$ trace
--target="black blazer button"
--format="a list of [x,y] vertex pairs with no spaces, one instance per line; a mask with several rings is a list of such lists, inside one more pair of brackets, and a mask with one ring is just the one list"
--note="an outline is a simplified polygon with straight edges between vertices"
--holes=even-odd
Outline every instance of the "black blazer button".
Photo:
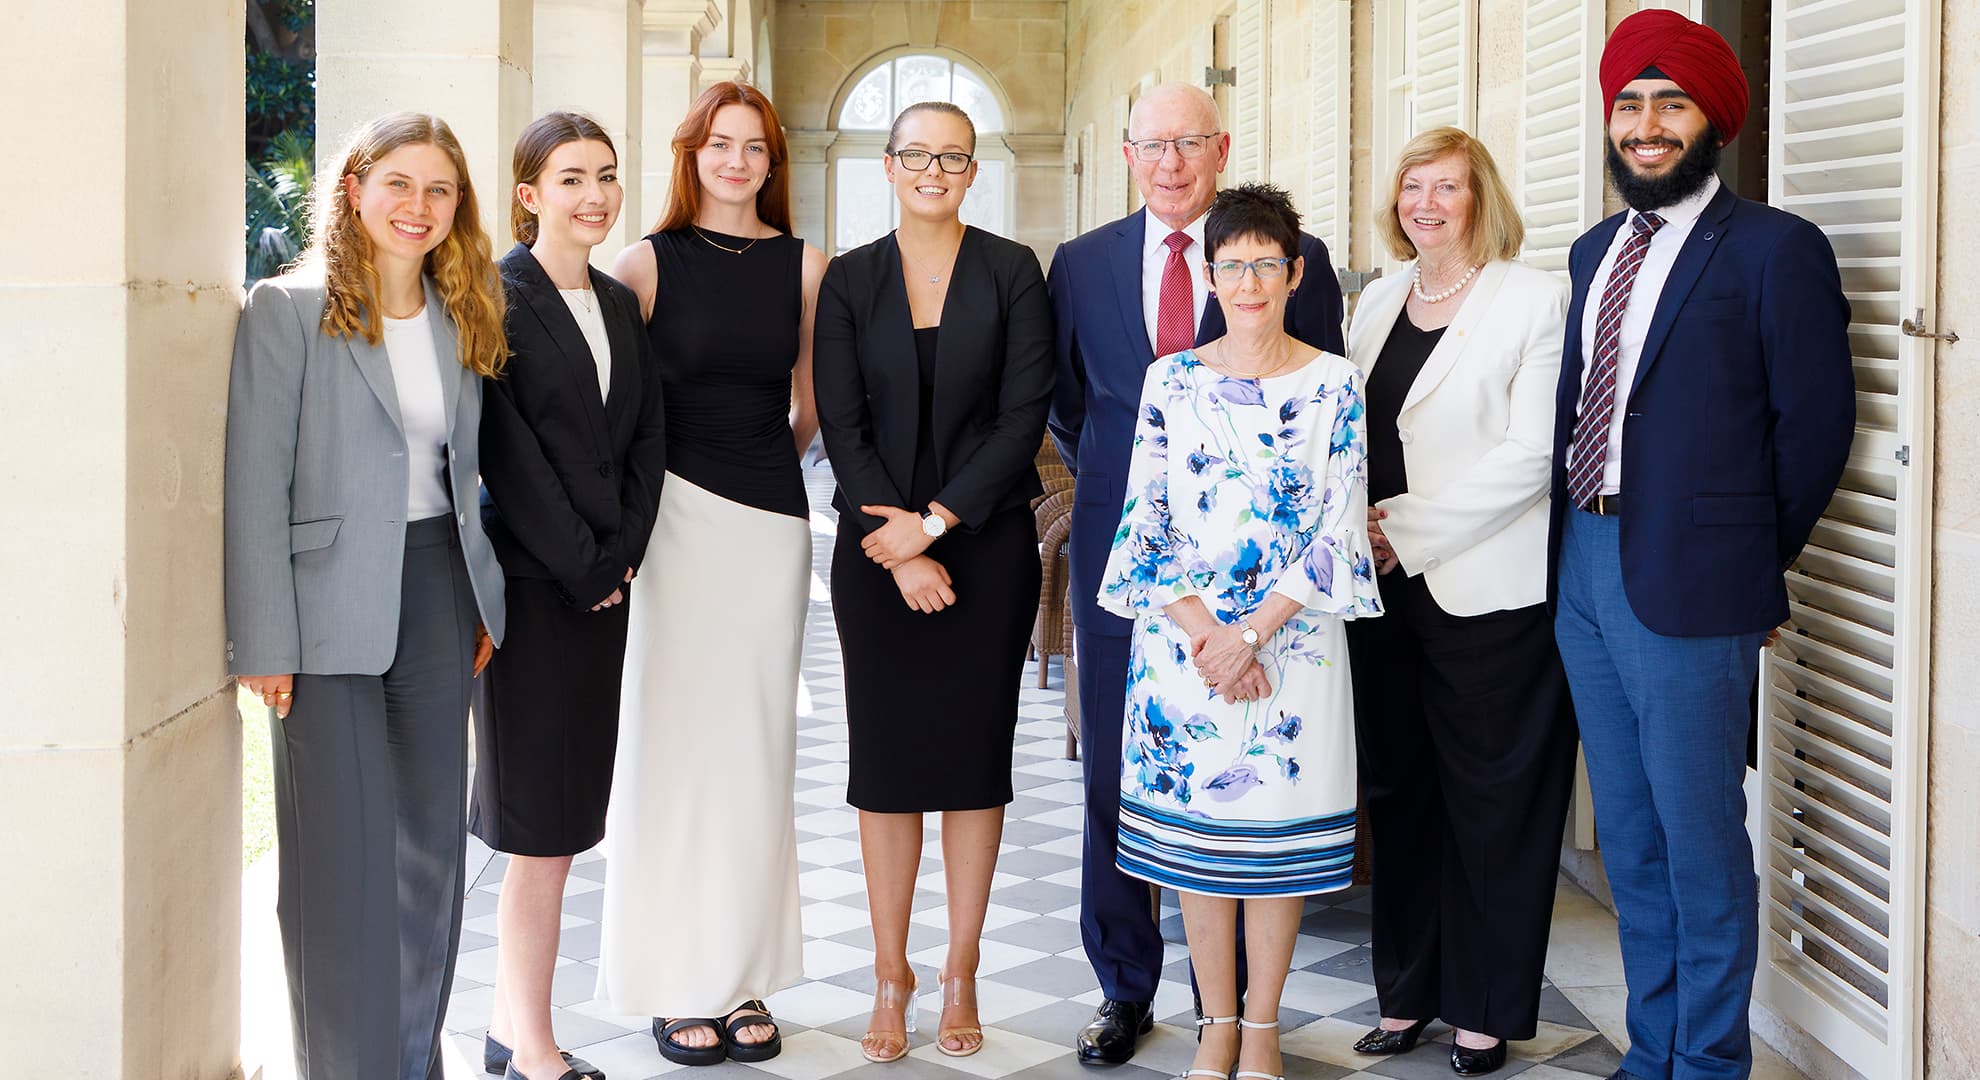
[[610,478],[613,474],[613,466],[609,463],[603,463],[598,466],[598,471],[601,477]]

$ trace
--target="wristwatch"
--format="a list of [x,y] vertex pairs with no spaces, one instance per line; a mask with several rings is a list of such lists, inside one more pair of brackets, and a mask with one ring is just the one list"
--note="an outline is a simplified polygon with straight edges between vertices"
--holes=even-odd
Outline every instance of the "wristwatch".
[[945,520],[939,515],[932,512],[923,511],[921,527],[924,534],[931,539],[939,539],[947,532],[947,526]]
[[1255,652],[1259,648],[1260,640],[1259,635],[1255,629],[1249,625],[1248,621],[1240,621],[1237,625],[1240,631],[1243,643]]

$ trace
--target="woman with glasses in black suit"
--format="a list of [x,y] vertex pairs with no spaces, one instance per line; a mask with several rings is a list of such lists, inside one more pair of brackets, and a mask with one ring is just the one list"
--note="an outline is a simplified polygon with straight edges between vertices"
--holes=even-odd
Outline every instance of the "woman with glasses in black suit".
[[961,108],[936,102],[909,106],[893,124],[884,168],[902,209],[897,231],[833,260],[821,286],[815,341],[815,380],[821,427],[839,486],[834,502],[841,516],[832,569],[832,595],[844,656],[850,746],[848,800],[857,809],[875,943],[877,992],[863,1053],[870,1061],[894,1061],[907,1053],[915,982],[906,947],[925,813],[940,812],[949,932],[937,1049],[949,1056],[973,1055],[982,1043],[973,978],[1006,804],[1012,800],[1011,760],[1021,668],[1035,611],[1040,572],[1030,500],[1042,491],[1034,466],[1054,378],[1051,311],[1036,256],[1027,247],[962,224],[958,210],[976,175],[974,127]]

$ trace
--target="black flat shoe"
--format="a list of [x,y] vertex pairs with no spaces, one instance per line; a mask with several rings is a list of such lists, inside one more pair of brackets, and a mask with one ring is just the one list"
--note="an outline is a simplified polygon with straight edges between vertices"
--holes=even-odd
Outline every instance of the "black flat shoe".
[[1429,1018],[1417,1020],[1407,1028],[1399,1030],[1386,1030],[1378,1026],[1366,1034],[1353,1045],[1353,1051],[1367,1055],[1393,1055],[1405,1053],[1414,1048],[1430,1022]]
[[[659,1051],[664,1058],[677,1064],[691,1066],[704,1066],[718,1064],[727,1058],[727,1049],[721,1038],[722,1029],[713,1018],[684,1017],[672,1019],[653,1018],[652,1033]],[[716,1033],[717,1040],[711,1047],[691,1047],[674,1041],[672,1037],[675,1033],[698,1026],[708,1027]]]
[[1492,1047],[1480,1049],[1467,1048],[1453,1042],[1450,1058],[1453,1071],[1459,1076],[1477,1076],[1492,1073],[1503,1067],[1507,1059],[1507,1042],[1503,1038]]
[[1118,1064],[1128,1062],[1134,1055],[1139,1039],[1153,1030],[1152,1002],[1135,1002],[1106,999],[1097,1009],[1092,1019],[1077,1035],[1075,1043],[1078,1061],[1082,1064]]
[[[484,1073],[496,1076],[506,1076],[513,1054],[513,1050],[489,1036],[484,1036]],[[563,1052],[562,1056],[569,1070],[577,1073],[581,1080],[605,1080],[605,1073],[590,1063],[567,1052]]]
[[[505,1068],[504,1075],[505,1080],[533,1080],[517,1070],[512,1062]],[[568,1069],[554,1080],[583,1080],[583,1075],[572,1069]]]
[[[764,1001],[752,998],[733,1010],[723,1030],[723,1041],[728,1059],[740,1062],[759,1062],[775,1058],[782,1050],[781,1034]],[[769,1038],[760,1042],[744,1042],[737,1037],[741,1029],[758,1025],[771,1027],[773,1032]]]

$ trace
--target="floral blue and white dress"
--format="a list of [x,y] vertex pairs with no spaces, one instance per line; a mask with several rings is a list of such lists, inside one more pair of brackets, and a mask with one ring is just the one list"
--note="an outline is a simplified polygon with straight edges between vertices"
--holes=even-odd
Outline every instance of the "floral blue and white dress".
[[[1237,897],[1304,896],[1347,886],[1351,876],[1356,797],[1353,703],[1343,620],[1382,613],[1366,534],[1365,441],[1361,372],[1344,357],[1323,353],[1296,371],[1256,381],[1222,377],[1187,350],[1152,364],[1144,383],[1123,515],[1098,594],[1101,607],[1134,620],[1123,741],[1119,868],[1133,876],[1183,891]],[[1188,638],[1162,609],[1194,594],[1224,623],[1234,623],[1260,606],[1270,592],[1288,596],[1303,608],[1259,649],[1272,689],[1263,700],[1228,704],[1207,689],[1190,660]]]

